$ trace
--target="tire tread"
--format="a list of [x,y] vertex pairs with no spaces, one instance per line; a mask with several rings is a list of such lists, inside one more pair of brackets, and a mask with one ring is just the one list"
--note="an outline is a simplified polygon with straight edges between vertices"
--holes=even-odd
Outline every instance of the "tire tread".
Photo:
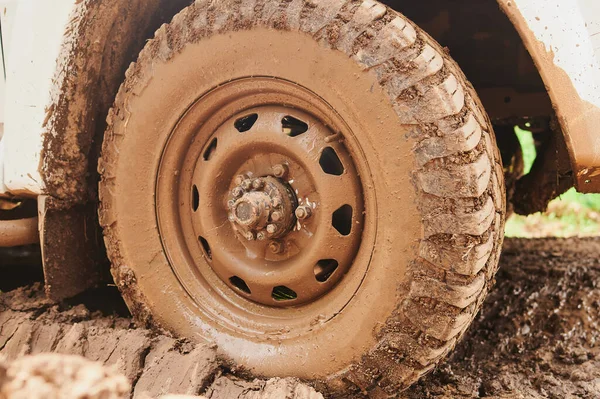
[[[233,29],[233,25],[247,29],[259,25],[277,29],[300,30],[353,58],[363,69],[372,71],[388,94],[399,119],[412,128],[416,135],[414,181],[418,195],[423,198],[437,197],[441,204],[471,201],[479,206],[440,206],[436,212],[423,206],[421,216],[425,227],[417,257],[409,269],[412,283],[406,289],[407,296],[377,334],[380,344],[353,366],[332,378],[332,395],[348,389],[391,397],[431,370],[458,342],[475,316],[493,282],[503,238],[505,211],[502,168],[491,125],[474,91],[457,65],[436,42],[401,15],[376,1],[324,0],[198,0],[177,16],[170,25],[163,25],[141,53],[138,62],[131,65],[110,113],[98,170],[101,174],[99,215],[116,285],[132,287],[122,291],[129,306],[143,324],[152,324],[152,317],[145,307],[143,294],[135,289],[135,278],[119,250],[117,211],[112,205],[114,165],[119,157],[120,132],[128,121],[127,97],[141,93],[152,78],[152,65],[157,60],[167,62],[188,43],[193,43],[207,36]],[[466,161],[456,164],[456,158]],[[179,39],[173,40],[174,31]]]

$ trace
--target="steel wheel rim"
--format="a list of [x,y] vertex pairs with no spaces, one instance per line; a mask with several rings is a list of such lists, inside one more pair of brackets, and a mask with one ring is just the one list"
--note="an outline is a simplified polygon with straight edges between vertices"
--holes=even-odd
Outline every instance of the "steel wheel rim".
[[[171,182],[177,180],[178,197],[175,205],[171,204],[175,185],[171,184],[170,190],[165,190],[163,182],[166,168],[173,169],[172,164],[161,162],[157,180],[157,218],[164,248],[173,270],[184,288],[198,303],[201,313],[213,320],[223,318],[223,308],[230,312],[224,326],[238,333],[258,333],[267,324],[275,320],[291,323],[290,327],[277,332],[289,336],[305,333],[315,328],[314,316],[325,322],[333,318],[347,305],[362,282],[368,269],[375,234],[376,218],[368,220],[368,214],[375,214],[373,192],[370,199],[361,196],[360,205],[354,205],[360,210],[353,222],[362,223],[362,228],[352,228],[351,238],[356,240],[353,256],[354,261],[360,258],[361,267],[355,267],[351,261],[347,266],[338,267],[325,283],[325,289],[308,297],[307,301],[302,299],[285,301],[262,301],[251,298],[225,276],[218,273],[211,265],[214,246],[209,244],[210,256],[200,237],[204,238],[185,213],[180,214],[178,208],[191,208],[194,198],[191,181],[196,178],[198,153],[205,154],[216,131],[221,127],[253,113],[262,106],[272,107],[271,112],[277,112],[281,115],[293,113],[304,118],[312,118],[332,127],[325,137],[336,137],[346,147],[346,139],[354,133],[345,130],[341,117],[333,123],[327,114],[324,119],[313,116],[329,105],[313,93],[290,82],[280,79],[266,77],[262,78],[243,78],[214,89],[200,97],[191,109],[216,92],[225,91],[225,95],[216,94],[217,102],[213,109],[219,109],[220,119],[209,116],[199,121],[185,121],[185,114],[174,129],[164,151],[163,158],[169,154],[169,141],[175,137],[181,125],[189,125],[184,129],[211,134],[200,139],[194,138],[192,142],[196,154],[190,158],[191,149],[175,168],[175,177],[169,176]],[[346,155],[351,159],[350,170],[356,171],[351,175],[371,177],[363,158],[358,166],[353,160],[362,153],[359,147],[350,149],[347,155],[341,152],[341,159]],[[174,231],[163,222],[169,210],[177,213],[181,227],[177,239],[167,239],[164,230]],[[223,185],[229,193],[234,186],[231,177],[238,175],[241,169],[237,166],[234,173],[220,174],[228,176]],[[190,287],[190,275],[197,278],[208,295],[198,294],[198,287]],[[191,253],[203,255],[203,262],[193,270],[188,266],[195,261]],[[222,189],[215,197],[221,198],[218,209],[225,210],[225,218],[228,210]],[[340,288],[346,281],[345,273],[352,282],[352,288]],[[174,258],[187,260],[183,266]],[[197,185],[200,198],[203,185]],[[370,183],[359,180],[360,186]],[[314,108],[312,102],[322,102]],[[373,211],[367,211],[369,202]],[[314,269],[310,269],[314,280]],[[232,223],[228,220],[224,220],[227,225]],[[182,241],[188,248],[182,248]],[[186,174],[190,179],[183,179]],[[214,213],[208,217],[215,218]],[[365,240],[372,245],[364,244]],[[222,214],[218,219],[223,220]]]

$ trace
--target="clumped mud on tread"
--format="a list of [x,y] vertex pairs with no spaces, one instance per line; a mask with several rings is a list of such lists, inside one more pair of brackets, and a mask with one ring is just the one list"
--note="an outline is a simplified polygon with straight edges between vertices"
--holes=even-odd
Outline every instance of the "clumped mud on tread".
[[[301,30],[311,35],[324,46],[344,52],[365,69],[375,73],[402,123],[412,126],[412,134],[418,143],[414,151],[418,154],[413,177],[414,184],[424,203],[438,202],[438,206],[421,207],[425,235],[422,240],[419,257],[410,266],[410,283],[400,288],[405,298],[378,333],[379,344],[357,364],[319,387],[334,387],[339,391],[371,392],[375,395],[395,394],[432,369],[459,341],[479,309],[493,281],[502,242],[505,212],[502,166],[494,141],[492,128],[473,90],[458,67],[432,39],[398,13],[374,1],[241,0],[216,2],[198,1],[173,19],[170,25],[162,27],[127,73],[127,81],[121,89],[111,112],[100,169],[103,179],[101,218],[117,284],[123,285],[124,262],[119,253],[118,239],[112,229],[116,216],[110,206],[111,165],[116,162],[118,141],[114,126],[124,122],[128,92],[140,92],[152,76],[146,68],[158,59],[166,63],[186,45],[213,34],[261,26],[284,30]],[[132,283],[123,290],[128,304],[145,316],[143,296]],[[399,83],[397,76],[408,76],[411,84],[408,88]],[[447,259],[459,259],[463,262],[454,267]]]
[[465,398],[487,397],[492,398],[565,398],[570,397],[595,398],[600,395],[600,390],[597,384],[598,372],[599,305],[600,293],[597,286],[600,264],[597,254],[600,250],[600,239],[555,239],[523,240],[509,239],[505,244],[497,283],[487,299],[482,312],[477,318],[473,327],[448,361],[432,374],[422,380],[402,396],[408,399],[424,399],[440,397]]

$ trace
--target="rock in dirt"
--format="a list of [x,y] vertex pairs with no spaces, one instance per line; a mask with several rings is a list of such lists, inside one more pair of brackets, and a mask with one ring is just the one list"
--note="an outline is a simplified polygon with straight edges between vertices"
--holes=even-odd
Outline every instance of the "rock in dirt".
[[23,357],[9,364],[5,362],[0,362],[0,399],[29,399],[33,398],[54,399],[126,399],[130,390],[130,385],[126,378],[111,368],[104,367],[101,363],[93,362],[77,356],[67,356],[55,354],[47,354],[43,355]]

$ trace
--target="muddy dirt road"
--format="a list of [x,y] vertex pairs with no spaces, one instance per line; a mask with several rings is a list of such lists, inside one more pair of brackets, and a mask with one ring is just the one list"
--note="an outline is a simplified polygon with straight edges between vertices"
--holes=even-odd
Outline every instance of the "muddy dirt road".
[[[507,240],[496,285],[466,339],[458,345],[451,358],[410,390],[401,394],[400,398],[600,398],[600,351],[598,347],[600,312],[600,239],[573,239]],[[47,303],[38,284],[0,295],[0,354],[11,360],[30,353],[51,352],[80,355],[117,367],[132,383],[134,396],[145,392],[155,396],[166,393],[204,394],[210,398],[255,398],[269,390],[280,389],[299,398],[317,398],[317,394],[309,388],[292,380],[263,381],[250,379],[231,367],[223,364],[215,357],[213,347],[196,346],[145,330],[135,329],[114,288],[109,287],[80,297],[59,306]],[[360,393],[349,392],[347,398],[360,397]]]

